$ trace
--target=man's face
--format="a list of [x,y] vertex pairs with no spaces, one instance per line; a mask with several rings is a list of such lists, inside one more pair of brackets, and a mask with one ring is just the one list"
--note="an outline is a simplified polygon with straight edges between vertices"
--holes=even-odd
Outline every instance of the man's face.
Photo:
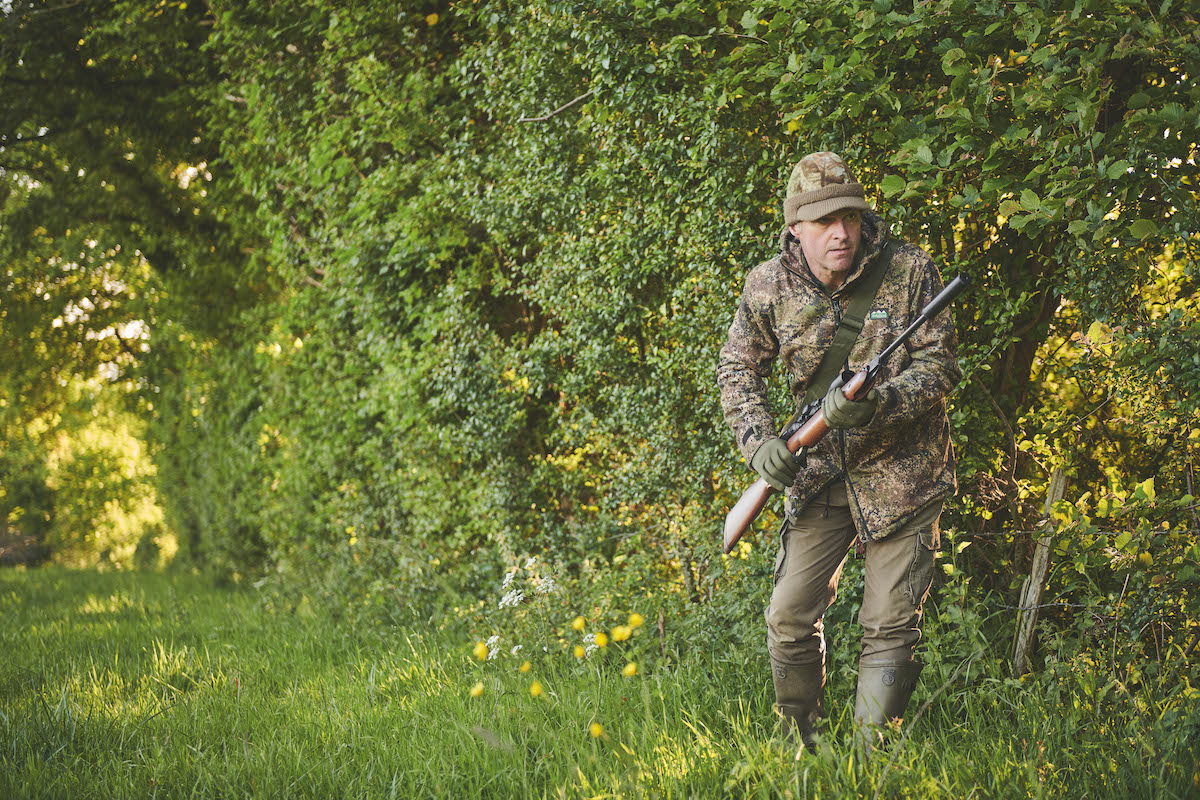
[[860,211],[853,209],[838,210],[817,220],[793,223],[790,227],[792,233],[800,243],[806,259],[815,277],[827,284],[840,285],[853,265],[855,256],[861,244],[862,217]]

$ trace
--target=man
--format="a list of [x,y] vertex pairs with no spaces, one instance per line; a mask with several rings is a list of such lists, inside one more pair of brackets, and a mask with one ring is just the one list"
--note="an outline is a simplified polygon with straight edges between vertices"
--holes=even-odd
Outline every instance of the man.
[[[827,151],[809,154],[796,165],[787,186],[779,255],[751,270],[716,371],[724,413],[746,462],[785,496],[785,514],[774,575],[775,584],[766,616],[777,710],[807,743],[821,715],[825,673],[823,615],[835,599],[842,566],[852,543],[865,558],[865,590],[859,618],[863,626],[855,716],[869,742],[880,725],[903,715],[922,667],[914,656],[924,599],[931,585],[942,501],[957,490],[945,397],[960,378],[952,316],[945,312],[925,325],[885,364],[874,389],[859,401],[847,401],[836,378],[829,387],[812,385],[833,371],[818,367],[849,307],[864,308],[861,331],[834,365],[861,368],[919,315],[944,286],[932,260],[921,248],[889,239],[889,228],[865,201],[864,192],[840,157]],[[831,433],[799,459],[788,452],[769,407],[765,382],[775,357],[781,357],[796,405],[818,398]]]

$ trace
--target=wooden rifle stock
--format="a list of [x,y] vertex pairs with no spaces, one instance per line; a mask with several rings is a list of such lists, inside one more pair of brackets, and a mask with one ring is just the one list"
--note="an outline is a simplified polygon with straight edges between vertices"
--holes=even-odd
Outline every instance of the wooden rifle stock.
[[[863,368],[856,373],[843,372],[842,393],[852,401],[869,391],[877,376],[883,362],[911,336],[920,326],[935,316],[969,286],[969,279],[961,273],[924,308],[918,318],[901,334]],[[723,532],[723,552],[728,555],[776,490],[760,477],[743,494],[726,516]],[[794,455],[802,449],[814,446],[825,436],[829,429],[822,413],[818,407],[787,439],[787,447]]]
[[[723,533],[723,552],[728,554],[763,508],[770,497],[776,490],[762,478],[758,478],[743,494],[726,516]],[[824,437],[829,430],[822,413],[818,411],[807,419],[787,440],[787,447],[794,455],[805,447],[812,447]],[[855,399],[868,381],[868,368],[863,368],[841,389],[848,399]]]

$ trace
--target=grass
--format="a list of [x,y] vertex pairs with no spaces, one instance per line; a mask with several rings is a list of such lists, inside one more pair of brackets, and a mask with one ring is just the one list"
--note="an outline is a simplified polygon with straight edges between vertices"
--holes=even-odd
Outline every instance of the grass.
[[[569,653],[543,653],[522,673],[518,656],[480,662],[470,655],[476,642],[438,632],[337,624],[330,615],[277,610],[249,590],[219,590],[190,575],[95,573],[49,569],[0,572],[0,797],[427,797],[1195,797],[1195,734],[1200,724],[1191,687],[1162,684],[1130,691],[1085,669],[1078,678],[1023,685],[961,661],[954,681],[927,680],[895,745],[866,760],[854,747],[845,709],[853,686],[839,678],[830,687],[831,718],[821,751],[798,759],[777,740],[762,654],[714,647],[671,668],[650,666],[627,678],[613,652],[579,662]],[[534,680],[544,688],[540,697],[529,692]]]

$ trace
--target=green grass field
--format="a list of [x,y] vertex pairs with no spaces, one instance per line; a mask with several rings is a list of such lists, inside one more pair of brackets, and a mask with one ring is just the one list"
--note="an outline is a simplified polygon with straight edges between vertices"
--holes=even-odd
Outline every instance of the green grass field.
[[0,797],[655,797],[1196,797],[1197,692],[1176,677],[1132,688],[1095,670],[1072,666],[1079,678],[1018,682],[988,675],[981,661],[950,680],[924,685],[894,746],[865,760],[854,748],[844,709],[853,687],[836,677],[830,687],[831,718],[821,751],[797,759],[776,739],[763,654],[728,649],[716,637],[711,652],[626,675],[625,658],[576,658],[568,651],[478,661],[466,635],[339,624],[319,611],[278,610],[251,590],[221,590],[189,575],[72,572],[50,569],[0,572]]

